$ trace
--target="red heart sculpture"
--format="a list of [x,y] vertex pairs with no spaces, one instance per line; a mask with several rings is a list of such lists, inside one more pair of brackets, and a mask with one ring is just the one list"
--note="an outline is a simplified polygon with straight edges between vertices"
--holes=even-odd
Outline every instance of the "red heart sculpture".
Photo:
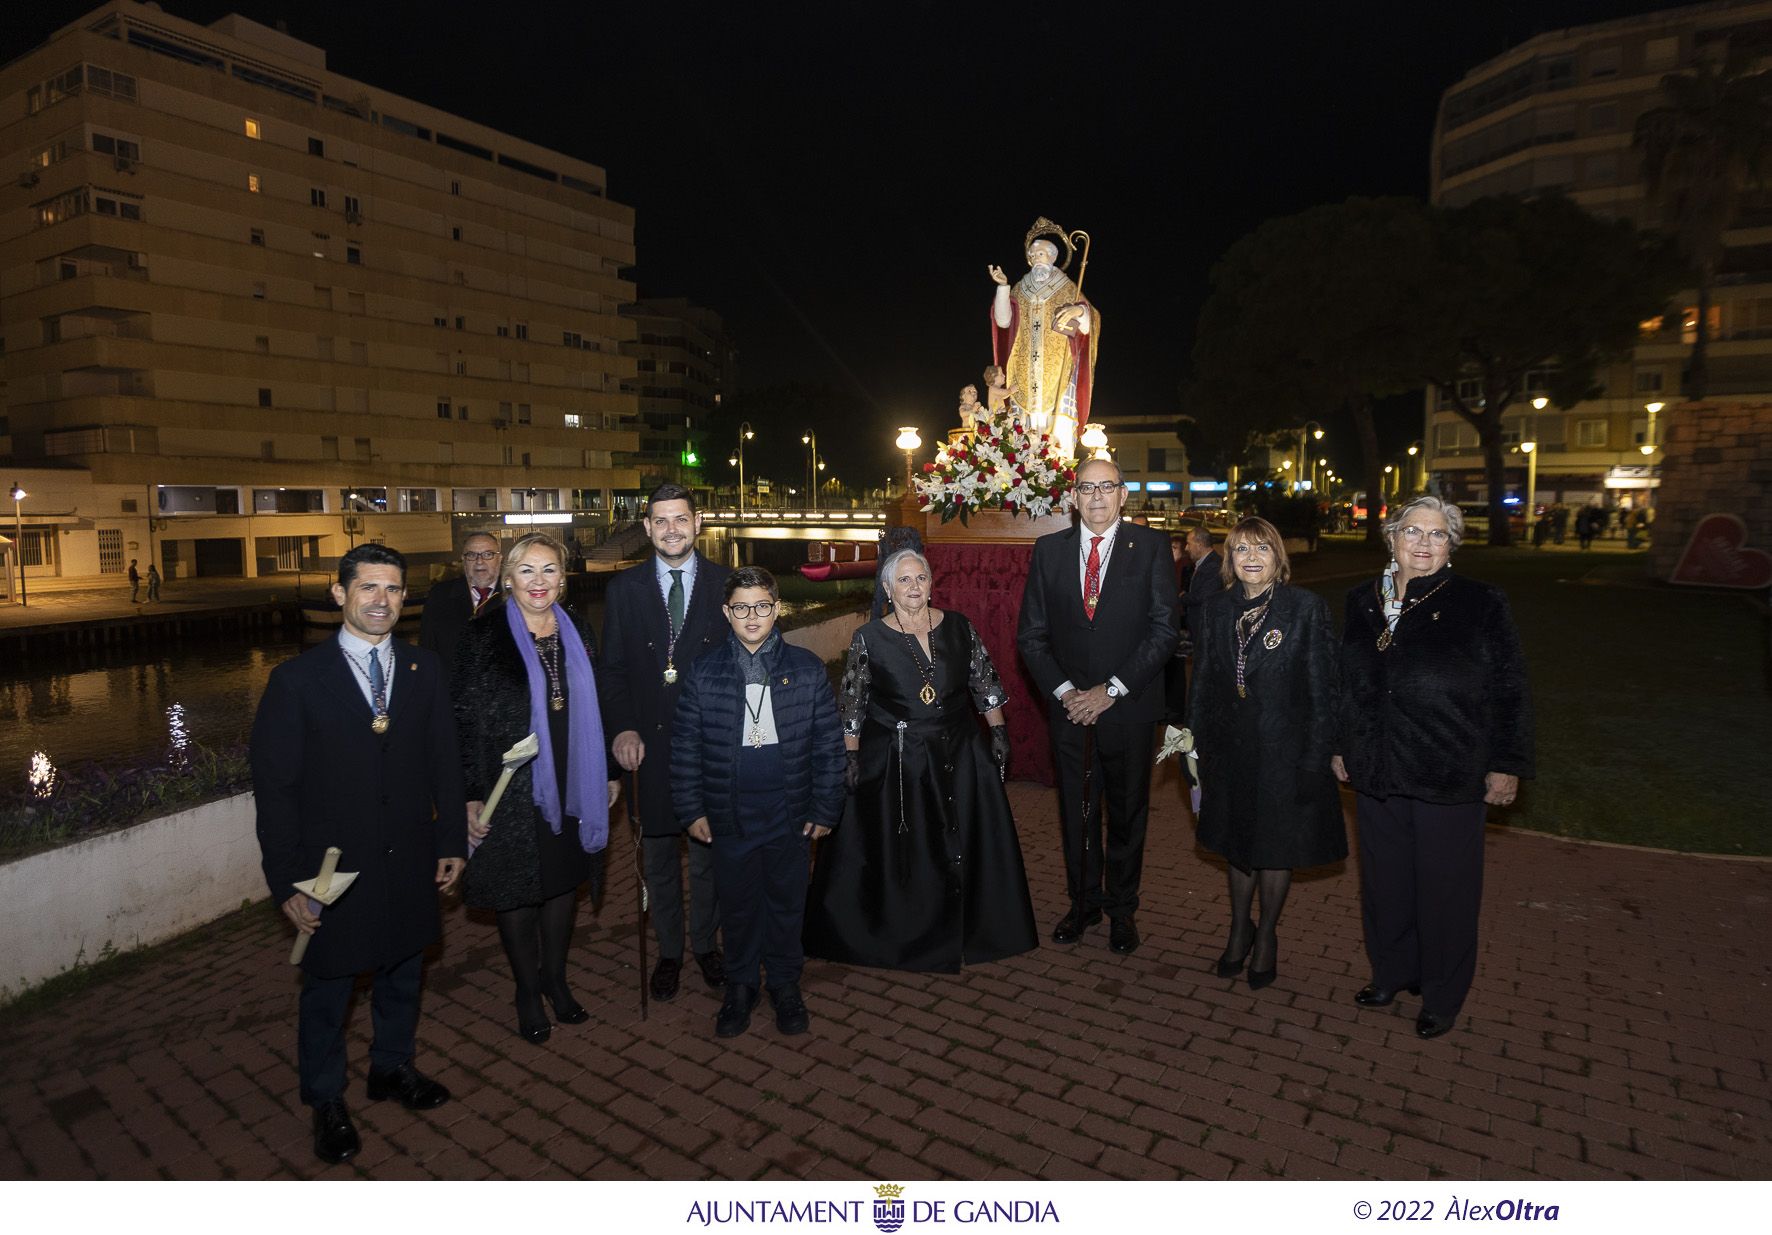
[[1671,583],[1747,589],[1772,588],[1772,554],[1746,546],[1748,530],[1743,520],[1734,514],[1714,513],[1704,517],[1696,527],[1671,576]]

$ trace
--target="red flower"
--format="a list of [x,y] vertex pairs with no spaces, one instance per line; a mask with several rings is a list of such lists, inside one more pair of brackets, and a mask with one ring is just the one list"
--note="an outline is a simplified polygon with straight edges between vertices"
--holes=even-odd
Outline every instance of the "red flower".
[[936,469],[936,465],[932,462],[928,462],[923,465],[923,471],[926,473],[933,473]]

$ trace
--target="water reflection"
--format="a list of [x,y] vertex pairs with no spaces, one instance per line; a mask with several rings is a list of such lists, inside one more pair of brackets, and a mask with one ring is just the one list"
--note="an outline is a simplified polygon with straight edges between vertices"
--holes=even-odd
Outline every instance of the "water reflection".
[[28,780],[33,796],[40,799],[47,799],[54,794],[58,781],[58,771],[45,752],[40,750],[32,753],[28,776]]
[[185,770],[189,765],[189,750],[191,740],[182,703],[175,703],[166,708],[168,727],[168,764],[176,770]]

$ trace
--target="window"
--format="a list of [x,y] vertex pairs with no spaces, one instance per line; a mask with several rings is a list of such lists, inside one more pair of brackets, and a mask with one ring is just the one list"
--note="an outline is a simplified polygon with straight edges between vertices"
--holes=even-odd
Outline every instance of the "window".
[[504,324],[500,324],[495,327],[497,337],[509,337],[509,327]]
[[357,265],[362,265],[362,256],[360,247],[354,246],[347,246],[347,260],[348,264]]
[[312,187],[310,190],[310,204],[319,207],[325,207],[327,202],[326,190],[319,187]]
[[322,139],[310,136],[307,143],[308,148],[308,152],[311,156],[324,157],[324,143]]
[[451,195],[460,195],[461,191],[461,182],[458,180],[451,180]]
[[527,340],[529,336],[528,329],[528,324],[523,322],[519,322],[515,324],[515,337],[521,340]]
[[255,349],[261,354],[268,355],[270,351],[270,340],[268,336],[255,336],[254,343]]
[[581,428],[581,418],[579,413],[564,413],[564,423],[566,428]]
[[244,133],[247,138],[255,140],[261,139],[261,131],[260,122],[253,118],[245,118],[244,123]]
[[465,421],[469,419],[469,406],[464,404],[459,407],[458,414],[458,420]]
[[582,336],[579,332],[563,331],[563,345],[572,348],[581,348],[583,344],[583,340]]
[[504,424],[510,423],[512,418],[512,403],[500,401],[499,405],[498,422]]
[[1639,393],[1653,393],[1660,392],[1663,388],[1663,373],[1659,370],[1638,370],[1635,375],[1635,390]]
[[450,401],[446,399],[441,399],[437,401],[436,408],[437,418],[448,420],[452,418],[452,406]]
[[453,226],[451,229],[452,240],[459,241],[462,239],[462,229],[458,226]]
[[1576,443],[1578,447],[1603,448],[1608,444],[1607,421],[1603,419],[1584,419],[1576,423]]
[[247,179],[247,186],[250,193],[257,193],[261,191],[261,186],[260,177],[256,174],[248,174]]
[[361,215],[361,203],[359,198],[353,195],[344,195],[344,209],[347,215]]
[[258,406],[262,408],[270,408],[272,405],[272,392],[270,388],[258,388],[257,394]]
[[252,295],[254,299],[263,300],[267,299],[267,285],[263,282],[254,282],[252,290]]
[[264,247],[266,243],[266,239],[264,230],[260,228],[251,228],[249,234],[250,245],[260,247]]
[[356,314],[366,314],[366,294],[361,292],[347,292],[347,308],[349,312]]
[[446,316],[433,316],[433,323],[435,327],[442,328],[447,328],[448,322]]
[[455,362],[454,367],[456,375],[465,375],[466,371],[466,367],[465,360],[458,358]]
[[140,160],[140,148],[136,142],[96,132],[92,136],[92,147],[95,152],[114,156],[120,160],[135,161]]
[[530,403],[519,403],[517,406],[517,423],[520,425],[530,425],[532,422],[532,408]]
[[454,320],[454,328],[458,331],[465,331],[465,316],[457,315]]
[[1617,45],[1597,49],[1590,52],[1588,58],[1589,77],[1603,77],[1617,75],[1620,70],[1622,57],[1622,48]]

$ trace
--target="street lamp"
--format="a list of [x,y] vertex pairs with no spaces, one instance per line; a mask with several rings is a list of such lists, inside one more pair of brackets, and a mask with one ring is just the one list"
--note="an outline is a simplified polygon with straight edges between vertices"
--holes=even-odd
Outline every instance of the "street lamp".
[[1665,405],[1659,401],[1654,401],[1645,405],[1648,414],[1647,431],[1644,444],[1639,448],[1644,456],[1652,456],[1654,452],[1656,443],[1656,416]]
[[744,513],[744,450],[745,442],[754,437],[754,432],[747,420],[740,424],[735,456],[729,457],[729,464],[735,465],[738,470],[738,516],[742,520]]
[[1100,423],[1091,422],[1084,430],[1079,442],[1089,453],[1091,458],[1107,458],[1108,437]]
[[1418,440],[1409,445],[1406,453],[1413,459],[1419,457],[1422,465],[1418,481],[1414,487],[1415,493],[1424,493],[1426,489],[1426,460],[1422,442]]
[[802,443],[809,447],[808,468],[808,486],[809,504],[816,504],[819,485],[818,473],[826,469],[826,464],[819,456],[816,431],[809,428],[802,436]]
[[[1520,450],[1528,456],[1528,475],[1525,513],[1529,524],[1536,519],[1536,478],[1538,459],[1536,436],[1536,416],[1531,418],[1528,435],[1520,444]],[[1542,412],[1549,402],[1545,396],[1537,396],[1532,401],[1532,406],[1535,412]]]
[[1301,427],[1300,442],[1300,475],[1308,481],[1314,477],[1309,457],[1309,449],[1311,441],[1321,441],[1324,436],[1324,431],[1316,421],[1310,419]]
[[23,555],[22,522],[21,503],[28,494],[15,482],[9,492],[15,504],[15,535],[14,554],[18,558],[21,607],[28,606]]
[[905,467],[904,480],[907,496],[912,489],[913,453],[921,447],[922,441],[918,429],[913,426],[901,426],[895,441],[896,446],[905,453]]

